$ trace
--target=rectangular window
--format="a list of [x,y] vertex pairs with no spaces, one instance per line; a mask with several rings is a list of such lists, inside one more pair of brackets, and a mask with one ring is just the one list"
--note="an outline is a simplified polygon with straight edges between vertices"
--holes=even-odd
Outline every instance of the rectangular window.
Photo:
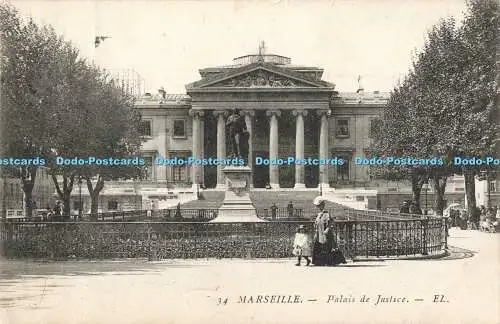
[[186,133],[185,120],[181,119],[177,120],[174,120],[173,123],[173,137],[185,138],[186,137]]
[[[190,169],[188,165],[184,164],[182,165],[176,165],[172,166],[172,177],[171,181],[175,183],[181,184],[185,184],[189,182],[190,180]],[[179,157],[177,158],[187,159],[191,154],[191,152],[185,151],[171,151],[169,152],[170,158]]]
[[183,182],[187,182],[189,181],[189,177],[188,170],[187,166],[183,165],[181,166],[173,166],[173,182],[181,183]]
[[150,136],[152,135],[151,128],[151,121],[145,120],[144,120],[140,122],[139,131],[140,135],[143,136]]
[[349,180],[349,175],[350,167],[349,169],[350,159],[346,158],[344,158],[344,164],[342,165],[337,166],[337,179],[340,180]]
[[118,202],[115,200],[110,200],[112,201],[108,201],[108,210],[118,210]]
[[153,157],[149,156],[146,156],[142,158],[144,158],[145,164],[142,171],[144,171],[142,173],[141,180],[146,180],[151,181],[153,178]]
[[337,119],[336,122],[336,136],[339,137],[349,137],[349,120],[347,119]]
[[73,209],[76,210],[80,210],[80,202],[78,199],[77,201],[73,201]]
[[496,183],[495,181],[491,181],[490,184],[490,192],[496,192]]

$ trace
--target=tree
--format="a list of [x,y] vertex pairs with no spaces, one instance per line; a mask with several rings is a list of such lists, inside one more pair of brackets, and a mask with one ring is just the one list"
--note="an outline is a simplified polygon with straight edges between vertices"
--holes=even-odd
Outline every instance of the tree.
[[[412,69],[404,83],[398,86],[391,95],[391,99],[382,117],[383,121],[375,147],[380,151],[388,150],[394,154],[400,152],[411,155],[415,154],[421,157],[438,157],[446,163],[442,165],[406,170],[411,176],[420,175],[422,179],[428,177],[433,180],[436,193],[436,212],[441,214],[444,206],[444,193],[448,176],[458,173],[464,173],[470,211],[475,207],[474,194],[474,175],[483,168],[461,168],[453,164],[452,157],[457,156],[481,157],[492,155],[498,144],[498,105],[495,105],[496,91],[495,55],[499,28],[499,3],[493,0],[469,2],[469,11],[461,27],[457,27],[453,19],[444,19],[428,33],[426,43],[423,49],[415,59]],[[412,181],[414,194],[416,199],[421,181]],[[385,172],[393,172],[386,168]]]
[[[92,132],[86,134],[86,141],[85,150],[89,156],[103,157],[126,158],[135,156],[139,153],[141,141],[139,131],[141,117],[134,107],[134,98],[119,89],[112,81],[107,82],[105,77],[95,69],[97,83],[94,92],[94,96],[90,98],[88,114],[86,113],[84,125],[91,125]],[[91,214],[96,215],[98,208],[98,198],[106,180],[138,178],[143,171],[143,166],[134,164],[123,166],[104,166],[94,165],[81,168],[80,173],[86,180],[91,200]],[[91,179],[96,178],[95,186]]]
[[[457,59],[460,63],[461,70],[455,83],[457,91],[457,103],[461,109],[461,113],[457,121],[460,125],[465,125],[457,136],[457,147],[465,156],[485,157],[486,155],[497,156],[499,139],[499,125],[498,121],[499,107],[496,101],[498,84],[497,80],[499,72],[496,65],[497,61],[497,52],[500,36],[500,6],[498,2],[493,0],[469,1],[467,14],[460,30],[460,48]],[[474,177],[482,171],[490,171],[491,167],[481,167],[464,167],[463,172],[465,180],[469,214],[476,205]]]
[[[427,156],[439,157],[444,162],[449,154],[453,151],[456,132],[456,128],[448,125],[453,124],[456,116],[455,91],[452,80],[457,74],[460,65],[454,58],[457,45],[457,38],[456,25],[454,19],[447,19],[442,21],[429,32],[426,44],[423,51],[414,64],[416,83],[414,94],[417,102],[414,117],[420,126],[416,143]],[[435,209],[437,214],[442,214],[444,207],[444,194],[448,177],[457,171],[452,164],[447,161],[442,165],[432,166],[429,170],[429,176],[433,180],[435,195]]]
[[[70,43],[59,37],[52,28],[44,26],[40,28],[31,19],[24,23],[15,9],[9,6],[1,5],[0,9],[1,21],[1,40],[4,47],[1,55],[3,124],[7,136],[6,154],[10,156],[30,158],[38,157],[46,159],[58,196],[64,201],[64,215],[70,216],[70,199],[75,180],[79,176],[85,177],[93,200],[93,211],[97,210],[97,198],[106,179],[134,177],[139,171],[136,166],[121,167],[89,166],[85,167],[57,165],[55,156],[87,158],[92,155],[103,158],[116,157],[126,157],[139,151],[140,139],[138,133],[139,117],[133,108],[133,98],[125,94],[110,81],[106,81],[106,76],[79,56],[79,51]],[[36,178],[37,165],[22,165],[10,171],[21,179],[26,199],[27,215],[31,215],[31,194]],[[97,177],[97,184],[93,189],[91,177]]]
[[[70,89],[67,93],[72,94],[64,101],[68,108],[69,116],[60,115],[64,124],[64,136],[58,136],[58,131],[52,134],[55,152],[60,156],[75,157],[86,160],[91,157],[98,159],[127,159],[139,152],[141,142],[139,132],[140,117],[133,106],[133,98],[122,91],[111,81],[106,81],[106,76],[96,68],[88,65],[81,61],[75,74],[69,74],[72,79],[69,83]],[[56,165],[52,162],[51,172],[57,191],[65,206],[65,214],[69,214],[70,210],[69,204],[73,187],[78,178],[85,178],[91,201],[91,212],[94,216],[98,209],[98,198],[106,180],[136,178],[142,171],[141,165],[129,165],[121,166],[88,164],[82,165]],[[58,178],[62,178],[62,182],[58,183]],[[72,117],[69,124],[67,117]]]
[[[414,111],[409,107],[413,107],[416,103],[414,99],[415,77],[411,72],[406,79],[392,91],[391,97],[381,116],[378,130],[375,131],[374,138],[374,149],[376,152],[375,156],[386,157],[400,157],[421,158],[425,152],[422,152],[422,148],[417,145],[419,136],[420,129],[418,124],[415,120]],[[380,165],[370,168],[370,175],[375,178],[379,178],[391,180],[406,180],[410,181],[412,188],[413,200],[418,208],[420,208],[420,195],[423,184],[428,180],[428,170],[425,166],[411,165]],[[416,122],[410,123],[408,121],[413,119]]]
[[[63,44],[51,28],[39,28],[31,19],[24,23],[15,8],[7,5],[0,5],[0,40],[2,44],[1,63],[1,69],[2,127],[4,133],[9,135],[4,137],[4,154],[8,156],[28,159],[37,157],[44,158],[48,143],[46,121],[51,109],[48,99],[51,98],[52,89],[48,88],[45,82],[50,72],[50,64],[57,57],[57,53]],[[32,216],[32,190],[34,186],[38,166],[24,164],[26,165],[11,166],[8,171],[10,175],[21,179],[25,198],[25,210],[28,217]]]

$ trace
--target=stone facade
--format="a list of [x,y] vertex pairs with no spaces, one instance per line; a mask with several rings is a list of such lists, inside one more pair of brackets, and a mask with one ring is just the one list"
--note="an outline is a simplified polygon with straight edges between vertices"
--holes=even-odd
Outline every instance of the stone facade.
[[[171,159],[176,157],[215,158],[225,158],[227,154],[227,137],[225,123],[229,111],[236,108],[244,115],[251,134],[250,152],[252,162],[257,157],[275,159],[292,157],[329,159],[337,156],[349,162],[343,167],[326,165],[316,166],[295,165],[269,166],[252,165],[252,186],[263,187],[268,183],[273,188],[287,187],[292,188],[319,187],[365,186],[369,181],[367,167],[354,166],[353,156],[362,156],[370,152],[372,123],[388,100],[388,93],[366,93],[361,89],[356,93],[340,93],[335,90],[335,85],[321,79],[323,70],[319,68],[292,65],[289,58],[273,55],[251,55],[234,59],[234,65],[200,69],[201,80],[186,85],[187,95],[168,95],[162,92],[157,95],[148,95],[138,100],[136,106],[141,111],[145,125],[144,134],[146,141],[143,146],[144,155],[148,157],[160,156]],[[224,179],[221,166],[191,166],[167,167],[153,164],[148,177],[153,181],[164,182],[170,188],[194,185],[210,188],[224,188]]]
[[[363,91],[361,85],[355,93],[338,92],[333,84],[322,80],[323,68],[293,65],[290,59],[282,55],[246,55],[235,59],[232,65],[199,69],[201,80],[186,85],[186,94],[168,94],[161,88],[157,94],[146,94],[136,100],[136,107],[142,115],[142,155],[150,165],[142,181],[107,181],[99,199],[99,211],[168,208],[180,201],[188,201],[196,197],[201,187],[224,189],[226,182],[221,166],[194,166],[190,165],[162,166],[155,163],[155,158],[226,158],[228,154],[226,122],[229,111],[236,108],[243,114],[251,134],[249,159],[254,162],[256,157],[271,158],[342,158],[349,162],[345,166],[273,165],[253,165],[250,184],[255,188],[264,188],[268,183],[273,189],[294,188],[299,190],[307,188],[336,189],[375,189],[379,195],[378,204],[385,208],[396,208],[403,196],[411,195],[411,186],[403,182],[370,180],[368,166],[354,165],[354,157],[369,155],[372,142],[371,132],[375,125],[373,121],[379,116],[389,97],[389,93]],[[34,198],[39,206],[53,205],[56,196],[50,177],[43,175],[37,179]],[[22,208],[22,193],[17,180],[7,178],[0,185],[7,194],[4,203],[7,209],[18,210]],[[448,202],[463,202],[465,191],[463,177],[456,176],[449,179],[446,190]],[[90,209],[90,199],[84,184],[81,189],[76,185],[72,193],[72,212],[76,214],[81,199],[84,214]],[[484,204],[488,196],[484,180],[476,185],[478,204]],[[499,204],[500,180],[490,185],[490,199],[494,205]],[[432,186],[428,191],[430,205]]]

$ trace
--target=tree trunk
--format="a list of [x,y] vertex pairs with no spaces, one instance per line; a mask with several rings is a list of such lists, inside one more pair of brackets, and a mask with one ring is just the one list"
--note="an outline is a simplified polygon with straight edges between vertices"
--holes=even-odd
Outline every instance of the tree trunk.
[[436,214],[441,216],[443,215],[444,205],[444,197],[445,189],[447,181],[447,176],[442,175],[438,174],[434,174],[436,175],[433,175],[435,194],[435,206]]
[[33,204],[32,193],[34,186],[36,177],[37,169],[33,167],[28,167],[26,168],[22,168],[21,173],[22,186],[24,194],[24,206],[25,216],[30,219],[33,215]]
[[71,191],[69,191],[65,190],[62,198],[63,204],[63,217],[66,218],[70,218],[71,214]]
[[98,202],[99,194],[92,193],[91,195],[90,193],[91,203],[91,207],[90,211],[91,215],[91,220],[97,220],[98,216]]
[[[33,217],[32,198],[32,190],[31,190],[24,192],[23,203],[23,205],[24,213],[26,218],[31,218]],[[23,183],[23,188],[25,187]]]
[[465,185],[466,196],[467,202],[467,206],[468,214],[471,215],[474,211],[475,206],[476,208],[475,186],[475,172],[471,168],[465,167],[464,166],[463,170]]
[[68,218],[70,217],[71,208],[70,204],[71,200],[71,193],[73,188],[75,176],[74,173],[68,174],[70,175],[64,174],[62,175],[63,179],[62,184],[62,189],[57,180],[57,176],[54,174],[51,175],[54,184],[59,197],[63,202],[63,217]]
[[1,188],[2,209],[2,213],[1,217],[4,222],[7,220],[7,213],[6,206],[7,208],[6,200],[7,192],[6,194],[7,188],[7,183],[5,175],[3,170],[0,167],[0,171],[2,174],[1,178],[2,184]]
[[411,175],[412,191],[412,197],[417,209],[421,210],[420,205],[421,191],[424,183],[428,180],[428,176],[425,172],[421,171],[413,170]]
[[102,190],[104,186],[104,179],[100,176],[98,176],[98,179],[94,188],[93,187],[92,182],[90,177],[86,177],[87,183],[87,187],[90,194],[91,202],[91,219],[93,220],[97,220],[98,208],[98,203],[99,195]]

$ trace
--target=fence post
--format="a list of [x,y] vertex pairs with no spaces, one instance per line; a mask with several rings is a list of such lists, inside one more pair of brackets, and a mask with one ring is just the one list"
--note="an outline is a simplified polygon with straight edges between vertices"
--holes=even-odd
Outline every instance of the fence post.
[[444,248],[447,249],[448,249],[447,243],[448,231],[448,225],[447,218],[443,217],[442,220],[443,218],[444,226]]
[[428,255],[427,246],[427,235],[429,218],[428,216],[425,218],[421,219],[422,226],[423,230],[423,233],[422,252],[423,255]]
[[[354,239],[354,244],[353,243],[353,227],[355,226],[355,222],[350,220],[346,223],[347,228],[346,233],[345,251],[346,249],[347,254],[346,256],[351,259],[354,259],[356,251],[355,252],[356,243]],[[353,245],[354,246],[354,250],[353,247]]]

